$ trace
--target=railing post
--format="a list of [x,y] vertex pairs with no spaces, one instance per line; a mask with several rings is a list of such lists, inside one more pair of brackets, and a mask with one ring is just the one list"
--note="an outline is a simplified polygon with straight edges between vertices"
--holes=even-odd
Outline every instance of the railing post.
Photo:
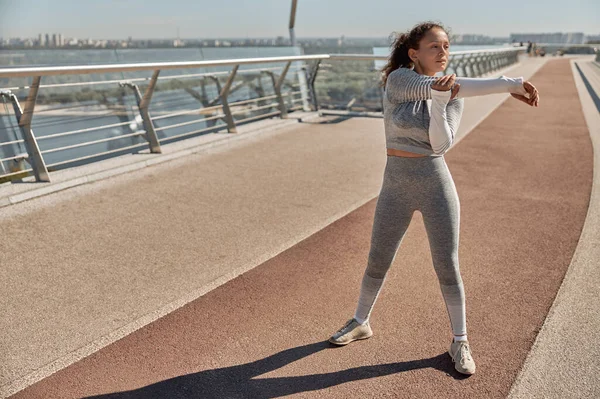
[[[262,75],[259,75],[258,79],[257,90],[256,88],[257,93],[261,98],[266,96],[265,91],[262,80]],[[257,102],[257,106],[262,106],[266,105],[267,101],[268,100],[260,100]]]
[[299,85],[301,91],[301,95],[303,110],[307,112],[310,111],[310,106],[307,82],[306,69],[304,65],[300,70],[297,71],[298,75]]
[[160,70],[155,70],[148,86],[143,96],[142,95],[137,85],[130,82],[124,82],[118,83],[122,86],[131,87],[134,92],[138,106],[139,111],[143,121],[144,129],[146,132],[146,138],[149,144],[150,152],[153,153],[162,153],[162,152],[158,138],[154,129],[153,123],[148,110],[152,95],[156,85],[157,80]]
[[154,129],[153,122],[149,114],[149,106],[157,81],[160,70],[155,70],[143,97],[142,98],[139,89],[136,85],[136,97],[138,100],[138,107],[142,116],[143,122],[150,145],[150,149],[152,153],[161,153],[160,142]]
[[22,110],[17,96],[10,92],[3,92],[2,95],[7,96],[11,98],[15,115],[23,137],[28,155],[28,160],[32,167],[37,182],[50,182],[49,174],[34,134],[31,128],[31,123],[41,79],[41,76],[34,76],[24,108]]
[[307,72],[308,76],[307,77],[310,98],[314,108],[313,111],[317,111],[319,107],[318,104],[318,100],[314,86],[320,64],[322,60],[318,59],[315,63]]
[[142,98],[139,88],[135,85],[136,98],[138,103],[138,107],[142,117],[144,126],[149,143],[151,153],[162,153],[159,141],[154,128],[152,120],[149,114],[149,106],[157,81],[160,70],[155,70],[148,86]]
[[281,94],[281,88],[285,80],[285,78],[290,67],[292,63],[291,61],[288,61],[281,74],[280,75],[276,85],[276,91],[278,98],[281,112],[280,117],[283,119],[287,118],[287,109],[285,103]]
[[473,55],[469,55],[467,58],[466,63],[467,61],[467,65],[470,71],[470,77],[475,77],[477,76],[475,70],[473,58]]
[[486,72],[486,74],[490,71],[489,68],[488,56],[486,55],[485,54],[482,58],[482,68],[485,74]]
[[280,118],[284,119],[287,118],[287,109],[285,103],[281,94],[281,88],[291,64],[291,61],[288,61],[282,72],[276,81],[275,74],[271,71],[262,71],[267,74],[271,77],[274,89],[275,94],[276,94],[279,105],[280,114]]
[[236,125],[231,112],[228,102],[228,94],[240,64],[235,65],[226,82],[224,87],[220,91],[220,96],[227,125],[228,131],[230,133],[237,133]]
[[468,68],[468,62],[465,56],[463,55],[461,56],[460,67],[461,67],[463,72],[463,76],[469,77]]

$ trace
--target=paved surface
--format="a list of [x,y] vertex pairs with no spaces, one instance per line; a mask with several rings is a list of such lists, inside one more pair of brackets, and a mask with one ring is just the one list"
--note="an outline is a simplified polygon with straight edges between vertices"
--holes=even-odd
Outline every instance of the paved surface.
[[[340,219],[331,218],[339,210],[348,209],[379,188],[384,159],[380,119],[353,119],[274,136],[270,152],[234,151],[194,160],[194,168],[180,164],[163,171],[148,169],[146,177],[128,181],[126,175],[95,186],[93,195],[74,196],[54,203],[36,213],[15,213],[1,222],[3,230],[33,236],[26,254],[16,248],[2,248],[10,260],[2,278],[14,286],[3,321],[18,320],[1,342],[20,343],[3,372],[8,382],[22,371],[14,365],[33,367],[36,355],[44,354],[38,368],[69,347],[73,352],[105,331],[113,331],[140,314],[130,309],[155,310],[173,297],[174,311],[18,393],[15,397],[79,397],[141,388],[127,397],[186,397],[186,391],[206,397],[272,397],[295,393],[299,396],[339,397],[357,389],[367,397],[426,397],[465,394],[472,397],[505,397],[552,303],[577,244],[586,215],[592,179],[592,151],[568,60],[551,60],[532,79],[549,100],[536,110],[511,99],[496,110],[446,156],[461,198],[461,265],[468,295],[469,331],[479,369],[477,375],[465,380],[454,373],[445,351],[450,338],[447,316],[437,287],[420,214],[416,213],[373,317],[374,338],[342,348],[331,348],[323,341],[352,314],[368,251],[375,198]],[[201,285],[222,277],[224,265],[264,253],[265,248],[284,248],[300,223],[309,232],[325,214],[329,218],[315,233],[251,270],[180,308],[175,302]],[[210,196],[227,185],[236,185],[238,196],[219,200]],[[352,166],[353,189],[363,187],[363,192],[349,191],[341,178]],[[16,304],[32,301],[42,313],[27,315]],[[309,162],[315,156],[331,161],[323,169]],[[312,133],[309,147],[292,140]],[[273,206],[272,199],[286,198],[290,207]],[[372,147],[365,145],[364,132],[373,132]],[[236,216],[235,226],[214,221]],[[126,215],[131,224],[116,228],[117,221]],[[39,260],[49,253],[57,254],[40,267]],[[314,192],[319,192],[319,203],[310,202]],[[58,344],[52,354],[45,342]],[[66,242],[72,236],[80,237],[80,243]],[[287,220],[275,229],[272,220]],[[221,247],[207,246],[206,241],[219,242]],[[294,145],[294,158],[284,151]],[[27,285],[17,278],[28,273]],[[217,214],[211,204],[223,205]],[[297,202],[288,202],[292,192]],[[85,220],[85,225],[68,221]]]
[[513,399],[540,398],[600,398],[600,205],[600,115],[600,104],[594,101],[600,93],[600,67],[585,59],[571,64],[575,78],[585,118],[589,129],[594,151],[594,178],[590,201],[590,206],[580,240],[568,272],[541,331],[509,397]]

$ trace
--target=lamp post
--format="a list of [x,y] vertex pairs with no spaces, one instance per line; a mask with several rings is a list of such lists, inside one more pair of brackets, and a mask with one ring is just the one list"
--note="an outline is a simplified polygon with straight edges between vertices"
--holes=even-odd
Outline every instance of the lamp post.
[[292,4],[290,16],[289,29],[290,34],[291,46],[294,47],[296,46],[296,40],[294,28],[295,22],[295,18],[297,6],[297,0],[292,0]]

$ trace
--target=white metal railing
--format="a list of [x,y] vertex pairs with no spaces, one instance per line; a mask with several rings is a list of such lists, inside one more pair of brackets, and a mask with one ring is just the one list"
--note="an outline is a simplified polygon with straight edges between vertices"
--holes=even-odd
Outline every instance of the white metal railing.
[[[311,55],[184,62],[164,62],[154,63],[0,68],[0,78],[32,78],[32,84],[6,88],[0,91],[5,107],[10,101],[22,139],[6,139],[0,140],[0,152],[4,147],[13,148],[12,154],[0,160],[0,181],[15,180],[33,173],[37,181],[50,181],[48,169],[70,163],[134,148],[149,147],[152,153],[161,153],[159,132],[205,122],[208,127],[188,132],[174,134],[161,139],[168,140],[199,134],[222,126],[230,133],[236,133],[236,124],[273,116],[286,118],[288,111],[298,109],[319,109],[315,87],[315,79],[323,60],[338,61],[356,60],[373,61],[386,61],[388,56],[356,54],[319,54]],[[133,132],[112,137],[95,137],[85,142],[60,146],[42,151],[38,145],[40,141],[95,133],[102,130],[131,125],[132,121],[128,119],[122,122],[69,130],[36,137],[32,129],[32,119],[39,90],[45,88],[108,85],[118,84],[123,90],[130,89],[136,98],[139,126],[134,124]],[[217,85],[217,97],[209,101],[205,95],[199,100],[203,106],[150,117],[149,108],[158,79],[185,79],[189,78],[211,79]],[[525,46],[497,49],[451,52],[449,67],[456,71],[462,68],[462,75],[477,76],[516,62],[518,53],[523,51]],[[251,73],[270,76],[274,94],[266,95],[260,88],[260,97],[231,102],[227,99],[230,93],[243,87],[247,82],[233,84],[236,76]],[[50,164],[45,163],[43,155],[71,149],[127,139],[145,139],[134,144]],[[152,70],[152,76],[128,79],[56,83],[41,85],[42,78],[49,76],[72,76],[105,73],[139,72]],[[82,114],[91,114],[89,119],[100,118],[111,113],[96,113],[85,109],[86,105],[50,107],[39,112],[69,115],[78,108],[83,108]],[[162,70],[204,68],[231,67],[231,71],[217,71],[210,73],[190,73],[159,77]],[[153,122],[185,115],[199,115],[203,118],[156,127]],[[290,70],[298,72],[298,84],[287,83],[291,90],[284,93],[282,89],[286,76]],[[284,63],[284,67],[269,67],[238,70],[243,65]],[[28,93],[22,109],[18,98],[12,91],[27,89]],[[257,111],[267,112],[237,120],[233,116]],[[123,104],[115,107],[123,117],[128,116],[129,108]],[[6,161],[17,163],[19,168],[8,171],[3,167]],[[136,82],[147,82],[143,94]],[[15,145],[24,145],[27,150],[13,149]],[[217,76],[227,77],[223,85]],[[25,162],[29,163],[31,168],[25,169]],[[6,107],[6,117],[11,117]],[[221,119],[225,123],[216,125]],[[300,65],[292,67],[295,62]]]
[[119,64],[93,65],[38,67],[28,67],[0,68],[0,78],[7,77],[55,76],[64,75],[102,73],[151,71],[175,69],[186,69],[225,66],[235,66],[251,64],[258,64],[282,62],[304,61],[331,58],[329,54],[321,54],[319,55],[289,56],[277,57],[252,58],[204,61],[184,62],[165,62],[153,63]]

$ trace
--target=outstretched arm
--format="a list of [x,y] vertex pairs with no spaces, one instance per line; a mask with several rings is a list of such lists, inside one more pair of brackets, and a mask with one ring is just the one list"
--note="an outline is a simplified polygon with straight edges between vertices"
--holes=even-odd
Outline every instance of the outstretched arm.
[[448,151],[453,144],[455,139],[464,106],[464,99],[454,99],[450,100],[451,95],[453,94],[451,90],[445,91],[440,91],[433,89],[431,91],[432,96],[430,117],[429,134],[430,143],[434,152],[439,155],[442,155]]
[[[418,73],[411,69],[405,68],[399,68],[389,74],[386,83],[386,95],[389,101],[393,103],[400,103],[408,101],[418,101],[432,99],[431,86],[439,77],[423,75]],[[479,96],[500,93],[514,93],[526,96],[527,92],[524,87],[523,82],[523,77],[511,78],[504,76],[493,78],[478,78],[456,77],[455,82],[461,85],[457,98],[461,98]]]

